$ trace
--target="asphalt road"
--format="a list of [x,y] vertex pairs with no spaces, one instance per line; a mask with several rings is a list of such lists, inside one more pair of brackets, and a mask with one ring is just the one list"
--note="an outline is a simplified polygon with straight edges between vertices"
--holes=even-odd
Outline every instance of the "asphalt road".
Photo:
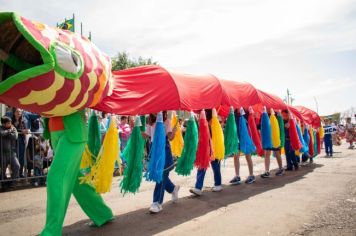
[[[115,178],[111,192],[104,195],[104,199],[113,210],[117,219],[101,228],[90,228],[87,223],[90,222],[73,198],[69,205],[63,231],[64,235],[141,235],[245,235],[356,235],[356,150],[347,150],[346,146],[335,147],[336,152],[334,159],[326,158],[322,155],[316,158],[314,163],[302,166],[299,171],[289,172],[281,177],[274,176],[269,179],[262,179],[258,176],[255,184],[250,185],[228,186],[228,182],[233,176],[233,162],[230,158],[223,165],[222,170],[224,189],[221,193],[214,193],[210,191],[213,181],[212,171],[208,169],[203,196],[194,198],[189,192],[189,188],[194,185],[196,171],[190,177],[181,177],[172,172],[171,177],[173,181],[181,186],[179,202],[175,203],[170,202],[170,195],[166,194],[163,210],[160,214],[152,215],[147,212],[152,200],[153,183],[143,182],[140,192],[135,195],[121,195],[119,189],[119,178]],[[45,223],[46,188],[37,188],[20,190],[11,192],[0,193],[0,235],[37,235]],[[261,174],[263,170],[263,159],[254,156],[255,174]],[[243,178],[247,177],[247,166],[243,160],[241,169]],[[274,169],[277,164],[272,160]]]

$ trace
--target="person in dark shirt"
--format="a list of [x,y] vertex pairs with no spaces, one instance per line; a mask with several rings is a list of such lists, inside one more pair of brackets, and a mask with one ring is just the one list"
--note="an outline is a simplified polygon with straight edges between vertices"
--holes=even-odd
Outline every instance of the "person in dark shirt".
[[286,171],[292,171],[294,166],[295,171],[296,170],[298,170],[298,165],[297,158],[295,154],[295,150],[293,150],[293,149],[290,142],[289,128],[290,126],[289,121],[290,119],[288,110],[282,110],[282,115],[284,123],[285,131],[285,144],[284,149],[285,147],[285,153],[286,157],[287,165]]
[[336,127],[335,125],[331,123],[331,119],[325,119],[325,124],[323,128],[324,130],[324,140],[326,156],[328,157],[332,157],[333,155],[333,136],[336,132]]
[[[6,172],[8,166],[11,165],[11,175],[12,179],[18,178],[19,170],[20,166],[16,154],[16,140],[18,136],[16,128],[12,124],[10,118],[5,116],[1,118],[0,137],[0,153],[1,167],[0,172],[1,170],[0,180],[4,180],[7,179]],[[13,182],[8,182],[5,186],[1,186],[5,189],[13,184]]]
[[26,135],[30,133],[30,131],[23,115],[23,110],[18,108],[13,108],[12,113],[12,118],[11,116],[13,126],[15,127],[18,133],[17,146],[17,155],[19,160],[20,166],[19,175],[22,179],[24,176],[25,154],[26,140]]

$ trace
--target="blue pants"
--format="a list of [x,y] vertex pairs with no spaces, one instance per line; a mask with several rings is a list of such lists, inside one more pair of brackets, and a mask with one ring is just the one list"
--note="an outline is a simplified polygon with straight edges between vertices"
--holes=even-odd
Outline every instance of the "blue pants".
[[[221,174],[220,161],[216,160],[212,161],[211,162],[211,166],[213,171],[214,177],[214,185],[216,186],[220,186],[221,184]],[[198,169],[197,174],[197,179],[196,181],[195,188],[201,190],[203,186],[204,182],[205,174],[206,174],[206,170],[202,169]]]
[[165,158],[165,162],[162,180],[160,183],[156,183],[153,195],[153,202],[157,202],[160,204],[164,203],[163,202],[165,190],[169,193],[173,193],[175,186],[169,178],[169,172],[173,169],[168,167],[172,167],[174,163],[169,141],[168,142],[168,138],[166,141],[165,152],[166,153]]
[[166,190],[168,193],[172,193],[174,190],[175,186],[169,178],[169,171],[164,171],[162,180],[160,183],[156,183],[153,196],[153,202],[158,202],[159,204],[163,204],[164,194]]
[[329,134],[330,135],[326,134],[325,133],[324,140],[325,150],[326,154],[331,156],[333,155],[333,151],[332,136]]
[[286,139],[285,142],[285,152],[287,165],[287,169],[293,169],[293,166],[296,167],[298,166],[298,160],[295,154],[295,152],[292,148],[289,140]]

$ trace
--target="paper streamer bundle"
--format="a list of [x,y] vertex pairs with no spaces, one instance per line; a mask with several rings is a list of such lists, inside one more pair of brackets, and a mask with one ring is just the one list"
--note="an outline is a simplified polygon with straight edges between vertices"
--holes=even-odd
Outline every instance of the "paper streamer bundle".
[[272,137],[270,120],[267,113],[266,108],[264,108],[261,119],[261,130],[262,146],[264,150],[271,149],[272,147]]
[[126,192],[136,193],[140,186],[142,180],[143,166],[143,161],[145,140],[143,138],[141,134],[141,122],[140,117],[137,116],[135,122],[135,127],[134,127],[130,137],[122,155],[123,155],[126,161],[126,166],[123,178],[120,184],[121,188],[121,192],[125,194]]
[[212,143],[212,145],[213,155],[215,159],[220,160],[224,159],[225,155],[224,136],[222,128],[220,123],[218,119],[216,110],[214,107],[213,111],[211,123]]
[[88,141],[82,156],[81,164],[80,165],[80,169],[85,173],[91,172],[90,171],[91,167],[95,161],[97,156],[98,155],[102,144],[101,143],[101,137],[100,126],[97,115],[93,110],[92,113],[90,117],[89,116],[88,127]]
[[312,158],[314,155],[314,137],[313,133],[312,128],[309,128],[308,132],[309,132],[310,139],[309,146],[309,154]]
[[260,156],[263,156],[264,154],[263,148],[262,147],[261,138],[260,134],[257,129],[256,122],[255,124],[254,112],[251,106],[249,109],[248,125],[251,132],[251,136],[254,144],[255,144],[257,154]]
[[195,166],[200,169],[207,169],[209,166],[210,161],[212,156],[211,141],[209,128],[208,123],[206,119],[205,111],[203,110],[202,110],[200,115],[199,124],[199,137],[197,151],[196,155]]
[[306,153],[309,153],[309,149],[310,137],[308,130],[308,128],[306,127],[304,127],[303,139],[305,144],[307,148]]
[[225,152],[225,156],[230,156],[238,153],[238,144],[239,142],[237,133],[237,129],[235,120],[234,111],[232,107],[231,106],[230,110],[226,123],[224,130],[224,136]]
[[165,161],[165,153],[166,137],[165,128],[163,122],[163,117],[162,112],[159,112],[157,116],[156,124],[155,129],[153,140],[150,153],[150,158],[147,171],[145,174],[146,180],[155,182],[160,183],[162,180],[163,173]]
[[247,126],[247,122],[244,116],[245,113],[242,107],[240,110],[239,126],[240,136],[240,151],[244,153],[245,155],[249,155],[256,152],[256,148],[252,140]]
[[115,116],[112,116],[109,128],[105,136],[102,147],[97,157],[95,164],[93,165],[89,174],[81,178],[81,182],[92,184],[92,185],[98,193],[104,193],[110,191],[112,182],[115,163],[118,159],[119,153],[118,137],[118,133]]
[[196,158],[196,156],[198,145],[198,129],[193,112],[191,112],[191,115],[189,120],[187,126],[184,138],[184,145],[181,157],[177,159],[177,165],[175,171],[180,175],[186,176],[190,175],[191,172],[194,166],[194,162]]
[[273,109],[271,109],[270,121],[271,127],[272,144],[273,148],[279,148],[281,147],[280,130],[279,124],[277,118]]
[[179,120],[175,112],[174,110],[173,115],[171,122],[171,126],[174,127],[176,127],[176,130],[175,135],[172,141],[170,141],[171,147],[172,155],[176,157],[180,157],[181,156],[184,144],[184,142],[180,124],[179,125]]
[[289,133],[291,146],[293,150],[297,151],[301,149],[302,147],[302,145],[299,139],[298,132],[297,133],[296,123],[294,119],[294,118],[291,117],[289,121]]
[[305,144],[304,139],[299,125],[297,123],[296,127],[298,135],[298,137],[301,143],[302,147],[299,151],[302,153],[304,153],[308,152],[308,147],[306,143]]
[[281,143],[280,145],[283,149],[285,145],[285,135],[284,122],[281,114],[280,113],[280,112],[277,113],[277,117],[280,133],[280,143]]

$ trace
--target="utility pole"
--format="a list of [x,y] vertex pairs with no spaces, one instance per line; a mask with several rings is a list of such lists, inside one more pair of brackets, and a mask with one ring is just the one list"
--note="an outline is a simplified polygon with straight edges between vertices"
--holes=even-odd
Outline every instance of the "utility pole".
[[318,103],[316,97],[315,96],[313,97],[316,105],[316,110],[318,114]]
[[287,89],[287,95],[284,100],[288,105],[292,105],[295,99],[293,98],[291,93],[290,92],[288,88]]

